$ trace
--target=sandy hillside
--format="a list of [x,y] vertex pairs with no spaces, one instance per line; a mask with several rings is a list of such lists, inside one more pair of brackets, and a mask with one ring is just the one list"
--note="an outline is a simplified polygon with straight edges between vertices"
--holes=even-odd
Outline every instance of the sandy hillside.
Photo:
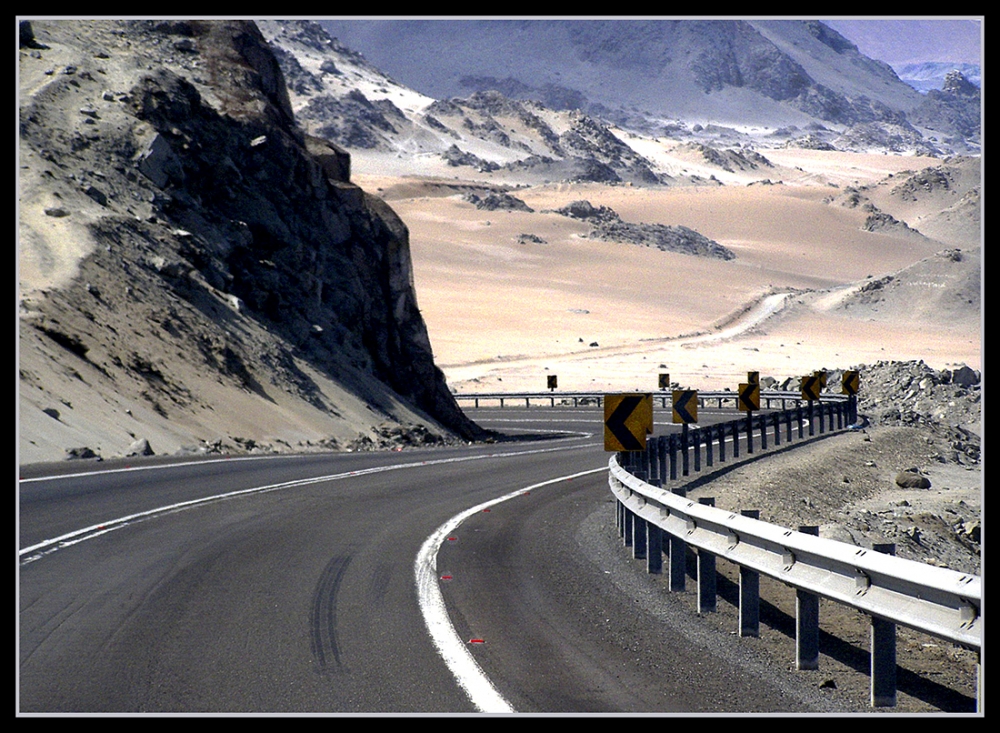
[[[892,192],[914,173],[943,163],[938,159],[789,149],[763,151],[772,166],[744,172],[715,169],[717,181],[652,190],[638,187],[556,183],[529,186],[484,175],[476,180],[455,175],[471,169],[425,166],[425,175],[405,175],[386,157],[355,155],[354,178],[368,190],[380,192],[409,226],[418,297],[439,363],[454,391],[544,390],[546,374],[558,374],[561,390],[655,389],[657,374],[667,369],[674,381],[701,389],[735,387],[748,370],[783,377],[889,359],[922,359],[937,369],[963,363],[979,370],[981,355],[978,251],[970,252],[969,225],[935,228],[936,239],[900,226],[863,229],[873,208],[929,220],[958,203],[958,186],[922,191],[918,201]],[[624,221],[687,226],[736,252],[736,260],[725,261],[589,239],[590,224],[552,212],[578,199],[613,209]],[[504,184],[533,211],[477,209],[462,193]],[[857,293],[864,285],[889,275],[897,281],[880,307],[857,304]],[[685,175],[708,173],[688,148],[663,151]],[[960,307],[913,307],[926,301],[926,293],[951,293],[958,287]],[[948,270],[940,251],[965,247],[963,262]],[[863,189],[866,206],[844,204],[845,192]]]

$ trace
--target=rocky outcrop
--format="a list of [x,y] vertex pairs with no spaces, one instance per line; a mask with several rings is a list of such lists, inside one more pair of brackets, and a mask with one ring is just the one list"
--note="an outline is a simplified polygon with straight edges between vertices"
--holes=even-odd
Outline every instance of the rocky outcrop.
[[461,150],[458,146],[453,144],[441,156],[449,165],[454,167],[465,166],[470,166],[481,172],[487,172],[499,169],[499,165],[492,161],[485,160],[474,154]]
[[535,211],[522,200],[505,192],[490,192],[483,196],[470,192],[463,196],[464,200],[475,205],[477,209],[491,211],[501,210],[514,211],[519,211],[529,213]]
[[934,131],[947,143],[973,151],[977,150],[981,140],[981,90],[967,80],[961,72],[955,70],[947,74],[942,90],[929,90],[922,103],[909,115],[909,119],[915,124]]
[[[298,365],[303,364],[359,395],[386,419],[394,394],[433,423],[468,440],[481,432],[459,410],[434,362],[428,335],[416,302],[406,226],[384,202],[350,183],[350,157],[334,143],[307,135],[296,125],[278,61],[254,24],[247,21],[96,21],[89,29],[48,23],[65,48],[82,44],[81,56],[95,59],[94,68],[65,68],[21,108],[21,151],[27,166],[70,183],[53,185],[68,222],[83,222],[94,245],[75,282],[22,304],[25,327],[61,334],[63,343],[78,344],[72,354],[113,380],[121,368],[140,380],[139,394],[164,418],[198,407],[200,395],[172,373],[171,358],[215,371],[220,381],[271,399],[274,388],[296,394],[335,417],[337,410]],[[166,345],[160,354],[138,346],[120,320],[130,309],[136,326],[147,322]],[[81,333],[67,326],[78,313],[86,313]],[[61,122],[72,104],[72,125]],[[47,62],[22,56],[22,64]]]
[[605,206],[595,207],[587,201],[575,201],[555,212],[591,223],[594,227],[588,236],[594,239],[639,245],[682,254],[711,257],[727,260],[735,259],[735,254],[724,246],[687,227],[658,224],[625,222],[611,209]]

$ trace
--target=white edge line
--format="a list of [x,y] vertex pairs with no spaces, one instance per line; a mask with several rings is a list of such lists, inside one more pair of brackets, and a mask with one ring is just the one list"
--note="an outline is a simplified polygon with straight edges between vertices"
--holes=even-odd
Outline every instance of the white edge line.
[[439,527],[423,544],[415,560],[415,573],[419,604],[424,620],[436,649],[471,702],[481,713],[512,713],[516,712],[489,680],[457,634],[447,612],[437,577],[437,553],[444,541],[465,519],[487,508],[521,495],[526,491],[585,475],[607,471],[605,467],[562,476],[525,487],[495,499],[476,505],[453,517]]

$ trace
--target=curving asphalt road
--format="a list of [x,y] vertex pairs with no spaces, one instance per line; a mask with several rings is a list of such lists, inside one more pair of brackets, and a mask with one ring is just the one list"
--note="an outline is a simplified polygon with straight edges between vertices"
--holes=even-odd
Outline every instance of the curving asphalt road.
[[476,412],[479,423],[526,439],[489,445],[370,453],[58,466],[23,474],[19,486],[19,713],[371,713],[808,711],[814,703],[767,679],[716,641],[704,641],[652,602],[641,583],[634,588],[615,534],[598,410],[509,410]]

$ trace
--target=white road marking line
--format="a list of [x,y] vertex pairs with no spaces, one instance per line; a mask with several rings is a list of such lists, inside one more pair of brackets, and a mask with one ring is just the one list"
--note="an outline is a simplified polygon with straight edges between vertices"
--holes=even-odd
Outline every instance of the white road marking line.
[[453,517],[439,527],[423,544],[416,558],[414,568],[420,609],[435,647],[459,684],[478,711],[486,713],[512,713],[516,712],[492,684],[456,633],[447,612],[437,577],[437,553],[443,543],[465,519],[486,509],[537,488],[582,476],[609,470],[605,467],[563,476],[528,486],[492,500],[476,505]]
[[[24,562],[29,562],[54,551],[123,527],[134,521],[165,513],[194,507],[215,501],[254,494],[299,487],[374,473],[426,466],[496,458],[515,457],[534,454],[590,448],[593,444],[536,449],[472,456],[461,456],[362,469],[306,479],[302,479],[233,491],[163,506],[129,515],[108,520],[37,543],[19,550],[19,557]],[[142,469],[115,469],[109,472],[149,469],[154,467],[142,467]],[[168,465],[155,468],[168,468]]]

